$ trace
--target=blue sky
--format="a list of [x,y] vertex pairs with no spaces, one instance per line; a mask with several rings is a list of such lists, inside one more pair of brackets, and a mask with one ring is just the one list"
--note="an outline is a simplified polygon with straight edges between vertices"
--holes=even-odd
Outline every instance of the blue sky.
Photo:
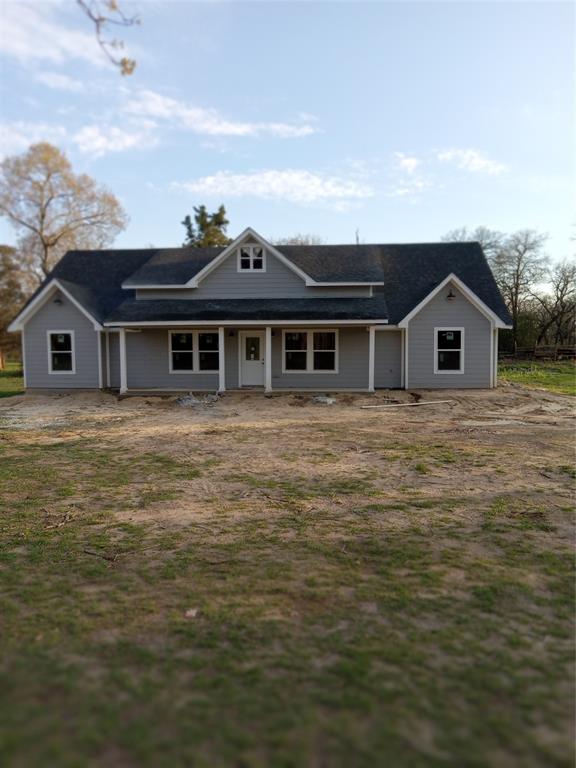
[[[250,225],[265,236],[278,237],[300,232],[317,234],[327,242],[353,242],[357,228],[363,242],[434,241],[454,227],[484,225],[505,231],[528,227],[549,232],[548,252],[556,259],[572,254],[576,219],[574,208],[574,9],[570,3],[472,2],[146,2],[123,4],[143,20],[138,28],[119,31],[139,65],[133,77],[122,78],[100,53],[88,23],[71,0],[3,1],[0,5],[0,152],[4,156],[24,151],[32,141],[48,140],[66,150],[76,170],[89,173],[119,196],[130,217],[129,227],[115,242],[122,247],[173,246],[183,241],[182,219],[196,204],[227,205],[231,236]],[[0,223],[0,240],[12,242],[11,228]]]

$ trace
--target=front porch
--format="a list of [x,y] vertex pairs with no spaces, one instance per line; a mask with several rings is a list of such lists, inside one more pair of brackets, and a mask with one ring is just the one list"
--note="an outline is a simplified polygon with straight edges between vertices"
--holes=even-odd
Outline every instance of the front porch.
[[400,331],[380,326],[361,324],[335,324],[313,325],[304,323],[298,324],[244,324],[207,326],[110,328],[102,332],[103,383],[106,388],[117,389],[122,394],[133,392],[227,391],[253,389],[268,393],[286,391],[373,391],[377,387],[402,387],[402,347]]

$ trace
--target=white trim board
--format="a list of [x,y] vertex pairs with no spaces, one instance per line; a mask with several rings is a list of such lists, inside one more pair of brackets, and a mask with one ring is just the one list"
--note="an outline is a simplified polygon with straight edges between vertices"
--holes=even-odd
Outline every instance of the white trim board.
[[[48,375],[76,375],[75,334],[74,330],[68,329],[48,329],[46,331],[48,366]],[[68,354],[68,350],[52,350],[51,345],[51,336],[61,334],[69,335],[71,338],[71,347],[70,351],[71,361],[71,370],[57,371],[53,370],[52,363],[52,355],[57,353]]]
[[7,331],[22,331],[27,321],[49,300],[50,296],[58,290],[92,323],[95,331],[103,330],[103,326],[80,304],[58,280],[54,278],[48,283],[44,287],[37,295],[17,316],[8,327]]
[[[339,328],[324,328],[323,332],[330,332],[335,334],[335,346],[333,350],[315,350],[313,337],[314,329],[299,327],[301,328],[282,329],[282,350],[281,367],[282,375],[313,375],[326,374],[330,375],[339,374]],[[285,345],[286,333],[296,333],[307,333],[307,343],[306,350],[291,350],[297,352],[306,352],[306,369],[286,369],[286,354],[287,350]],[[314,352],[334,352],[334,369],[314,369]]]
[[[168,331],[168,349],[169,363],[168,370],[169,374],[180,375],[204,375],[209,374],[218,376],[220,372],[220,363],[221,359],[220,350],[220,329],[215,329],[211,331],[202,330],[198,331],[187,329],[172,329]],[[192,353],[192,369],[173,369],[173,352],[185,352]],[[207,334],[218,335],[219,345],[218,350],[200,350],[199,345],[199,334]],[[174,350],[172,347],[172,335],[185,334],[192,336],[192,348],[189,350]],[[200,369],[200,351],[214,354],[218,354],[219,367],[216,369]]]
[[408,323],[442,290],[451,282],[455,285],[472,304],[488,319],[498,328],[511,328],[511,326],[506,324],[467,286],[453,273],[451,273],[440,283],[415,307],[398,323],[398,327],[407,327]]
[[[434,354],[433,369],[435,375],[459,375],[465,373],[465,327],[449,326],[447,327],[434,327],[434,341],[433,345],[434,349]],[[438,369],[438,353],[442,351],[458,351],[460,355],[460,366],[458,370],[442,370]],[[438,348],[438,332],[460,332],[460,345],[458,349],[448,350],[443,350]]]

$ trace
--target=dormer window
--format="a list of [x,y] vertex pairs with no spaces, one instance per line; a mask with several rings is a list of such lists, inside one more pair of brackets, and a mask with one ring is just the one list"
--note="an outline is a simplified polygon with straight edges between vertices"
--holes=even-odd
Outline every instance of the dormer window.
[[263,247],[258,245],[251,245],[247,246],[241,246],[238,251],[238,271],[254,271],[265,272],[265,251]]

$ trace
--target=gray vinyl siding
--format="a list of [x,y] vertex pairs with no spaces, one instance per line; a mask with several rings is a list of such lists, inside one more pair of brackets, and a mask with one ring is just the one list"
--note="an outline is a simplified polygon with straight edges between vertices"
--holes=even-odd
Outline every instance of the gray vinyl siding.
[[401,388],[402,380],[401,368],[402,364],[402,335],[400,331],[382,331],[375,334],[375,388]]
[[119,341],[119,334],[116,332],[109,332],[109,349],[110,371],[110,387],[114,389],[119,389],[120,385],[120,364]]
[[[236,389],[239,385],[239,377],[238,379],[239,365],[238,355],[239,349],[239,341],[238,343],[239,334],[237,329],[231,329],[225,328],[225,385],[227,389]],[[230,336],[230,332],[235,335]]]
[[[449,285],[436,296],[408,323],[408,378],[407,387],[412,388],[489,388],[490,384],[491,323],[456,287],[451,285],[455,298],[451,301],[446,301]],[[435,327],[463,327],[465,331],[464,348],[464,374],[434,374],[434,331]]]
[[[50,389],[55,390],[99,388],[98,364],[98,347],[99,333],[94,330],[93,323],[82,313],[61,293],[57,292],[49,298],[46,302],[27,322],[24,329],[25,364],[28,389]],[[47,330],[74,331],[75,373],[49,374]],[[61,300],[61,304],[53,303],[56,298]]]
[[128,389],[144,389],[201,390],[215,391],[218,387],[218,373],[169,373],[169,337],[167,329],[126,333],[127,382]]
[[272,339],[272,389],[302,389],[325,390],[350,389],[368,389],[369,333],[364,326],[360,328],[339,328],[339,372],[334,374],[324,373],[282,373],[282,334],[281,329],[275,329],[275,335]]
[[136,299],[172,299],[271,298],[303,298],[308,297],[343,298],[366,297],[370,295],[370,287],[307,287],[303,279],[270,253],[266,254],[266,272],[249,271],[237,272],[237,253],[232,253],[222,264],[217,267],[202,280],[196,289],[140,289],[136,291]]

